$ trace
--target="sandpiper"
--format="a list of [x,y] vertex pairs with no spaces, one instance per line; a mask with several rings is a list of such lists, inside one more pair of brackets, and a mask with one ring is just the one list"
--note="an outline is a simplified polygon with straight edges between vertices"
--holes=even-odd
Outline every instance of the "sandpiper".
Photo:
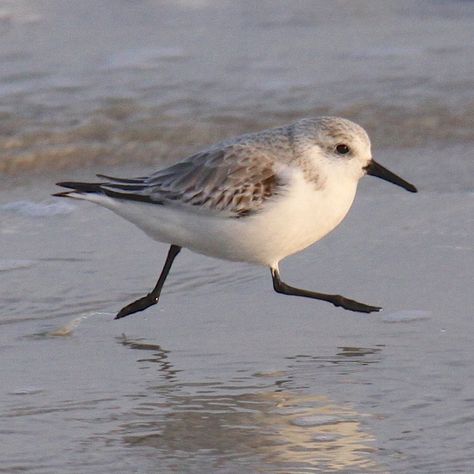
[[278,265],[282,259],[302,250],[325,236],[342,221],[353,203],[359,179],[367,174],[389,181],[411,192],[417,192],[416,188],[372,159],[370,139],[364,129],[351,121],[336,117],[303,118],[285,126],[248,134],[220,142],[173,165],[143,177],[121,178],[99,175],[100,182],[62,182],[57,184],[73,190],[54,195],[90,201],[105,207],[134,224],[155,240],[171,244],[165,263],[155,288],[145,296],[127,305],[118,312],[116,319],[141,311],[158,302],[162,288],[175,258],[183,247],[202,254],[227,260],[248,262],[270,267],[274,290],[279,293],[323,300],[348,310],[369,313],[382,308],[364,304],[336,294],[325,294],[293,287],[281,281]]

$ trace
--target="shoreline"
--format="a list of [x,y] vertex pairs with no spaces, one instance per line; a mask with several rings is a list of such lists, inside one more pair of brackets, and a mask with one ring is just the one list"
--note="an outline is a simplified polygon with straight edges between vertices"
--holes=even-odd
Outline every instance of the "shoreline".
[[[5,132],[0,137],[0,174],[12,176],[22,174],[99,166],[108,167],[127,164],[132,160],[135,165],[170,164],[218,141],[241,134],[281,125],[305,116],[336,115],[355,121],[368,130],[374,148],[416,148],[426,146],[448,147],[458,144],[472,144],[474,140],[474,130],[470,125],[474,116],[474,104],[468,104],[462,109],[428,103],[425,108],[420,104],[414,108],[394,107],[377,104],[360,104],[341,109],[328,107],[283,114],[273,112],[253,114],[250,109],[245,115],[240,111],[211,116],[199,115],[190,110],[188,118],[160,115],[157,110],[151,108],[138,110],[129,105],[131,115],[115,113],[115,118],[110,117],[111,111],[97,110],[79,124],[65,120],[61,123],[32,124],[26,125],[19,120],[16,127],[3,126]],[[3,121],[0,117],[0,131]]]

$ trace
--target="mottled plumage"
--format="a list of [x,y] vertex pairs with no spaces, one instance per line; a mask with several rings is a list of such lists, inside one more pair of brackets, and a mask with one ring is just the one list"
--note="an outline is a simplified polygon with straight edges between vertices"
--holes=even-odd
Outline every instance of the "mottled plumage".
[[264,201],[275,193],[278,181],[273,160],[264,153],[252,153],[247,146],[231,145],[225,147],[198,153],[175,165],[157,172],[145,178],[137,178],[126,183],[122,180],[107,176],[110,181],[100,185],[101,190],[107,195],[118,198],[139,200],[163,205],[190,206],[213,213],[226,213],[230,216],[243,216],[260,209]]

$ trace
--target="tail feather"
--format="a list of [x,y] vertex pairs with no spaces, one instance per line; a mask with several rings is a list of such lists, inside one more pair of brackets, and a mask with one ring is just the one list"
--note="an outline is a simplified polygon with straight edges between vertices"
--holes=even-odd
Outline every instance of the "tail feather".
[[74,196],[70,196],[76,192],[74,191],[67,191],[63,192],[60,192],[52,194],[53,197],[72,197]]

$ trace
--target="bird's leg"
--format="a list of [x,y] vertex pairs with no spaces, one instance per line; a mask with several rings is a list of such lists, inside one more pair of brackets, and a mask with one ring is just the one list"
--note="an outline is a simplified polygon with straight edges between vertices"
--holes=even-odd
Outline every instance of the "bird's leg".
[[120,310],[114,319],[119,319],[137,312],[142,311],[158,302],[161,291],[172,265],[174,260],[182,248],[176,245],[171,245],[163,268],[157,283],[153,290],[145,296],[129,304]]
[[319,293],[293,287],[281,281],[278,267],[271,267],[271,271],[274,289],[276,292],[288,295],[300,296],[310,298],[327,301],[338,307],[341,307],[348,310],[367,313],[380,311],[383,308],[368,305],[346,298],[340,295],[335,295]]

